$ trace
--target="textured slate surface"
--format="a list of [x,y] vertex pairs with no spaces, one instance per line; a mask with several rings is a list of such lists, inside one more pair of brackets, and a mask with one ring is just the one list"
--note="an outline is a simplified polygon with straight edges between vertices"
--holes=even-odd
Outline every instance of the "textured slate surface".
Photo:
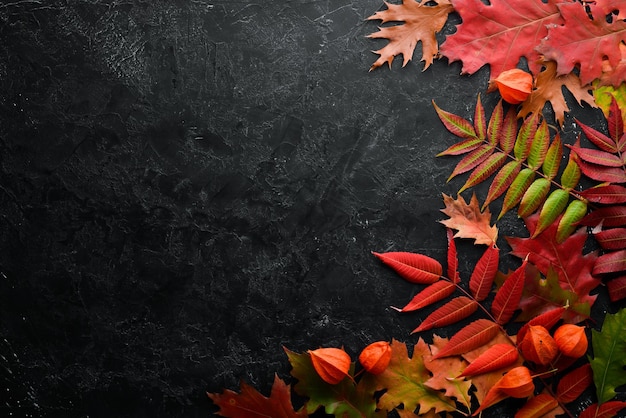
[[[241,378],[268,394],[274,372],[287,379],[290,370],[282,346],[298,351],[321,346],[342,346],[354,354],[374,339],[415,341],[408,333],[418,322],[418,316],[400,316],[387,307],[406,303],[417,289],[397,278],[370,255],[370,251],[408,250],[445,260],[446,234],[440,223],[441,193],[455,194],[460,182],[445,183],[456,160],[433,157],[454,141],[438,121],[431,99],[445,109],[471,118],[477,93],[485,90],[489,73],[484,69],[470,77],[459,77],[460,65],[440,60],[423,73],[421,62],[367,73],[375,57],[370,51],[385,44],[365,38],[377,25],[364,19],[383,6],[374,0],[214,1],[152,0],[146,1],[49,0],[0,4],[0,144],[2,221],[0,225],[0,345],[2,416],[206,416],[214,410],[204,393],[237,388]],[[471,244],[459,243],[464,271],[470,271],[477,255]],[[514,218],[506,218],[500,226],[512,233],[524,231]],[[598,113],[588,108],[582,112],[588,123],[598,119]],[[489,94],[484,100],[490,109],[498,98]],[[569,118],[564,135],[575,135]],[[448,23],[443,33],[452,33],[455,25]]]

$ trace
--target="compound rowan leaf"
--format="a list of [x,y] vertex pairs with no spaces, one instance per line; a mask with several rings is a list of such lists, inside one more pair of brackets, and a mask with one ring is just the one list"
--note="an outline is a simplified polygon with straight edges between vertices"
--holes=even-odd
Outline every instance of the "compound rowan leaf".
[[579,416],[579,418],[613,418],[618,416],[617,414],[626,407],[626,402],[620,401],[610,401],[599,405],[594,403],[585,409]]
[[389,365],[381,374],[375,375],[368,374],[361,379],[360,383],[365,381],[377,391],[386,390],[378,402],[378,408],[383,410],[390,411],[403,403],[405,410],[413,411],[419,406],[420,413],[424,413],[432,409],[436,412],[449,411],[455,410],[455,402],[438,391],[429,387],[426,383],[431,377],[431,373],[425,364],[425,359],[430,358],[431,353],[427,344],[420,338],[413,348],[413,356],[409,357],[406,345],[394,339],[391,344],[392,355]]
[[524,218],[528,217],[538,209],[545,200],[550,190],[551,182],[547,179],[542,177],[533,181],[526,190],[523,195],[519,204],[518,211],[518,216]]
[[439,262],[432,258],[421,254],[406,252],[391,252],[381,253],[371,252],[384,263],[393,269],[396,273],[409,282],[421,284],[432,284],[442,276],[443,268]]
[[428,286],[415,295],[409,303],[401,309],[393,308],[401,312],[409,312],[424,308],[449,296],[455,291],[456,287],[453,283],[446,280],[440,280]]
[[602,75],[602,61],[605,57],[611,65],[617,65],[621,59],[621,55],[619,46],[623,39],[626,28],[626,23],[614,18],[610,24],[603,16],[594,16],[590,19],[583,5],[577,2],[561,2],[557,6],[564,23],[549,28],[549,36],[542,40],[537,48],[538,52],[543,54],[547,60],[556,61],[558,74],[562,75],[570,73],[576,65],[580,69],[580,80],[586,85]]
[[583,219],[587,212],[587,204],[585,201],[577,200],[572,200],[565,210],[558,224],[555,240],[559,243],[563,241],[574,232],[580,221]]
[[[374,398],[375,388],[369,382],[362,378],[356,385],[352,378],[345,378],[337,384],[329,384],[321,378],[315,369],[309,353],[296,353],[284,348],[292,368],[291,375],[299,381],[293,386],[296,393],[308,399],[303,408],[309,415],[322,407],[327,414],[344,417],[355,418],[370,417],[382,418],[387,415],[376,412],[377,406]],[[354,363],[349,372],[349,376],[352,377],[354,372]]]
[[542,166],[542,170],[546,178],[551,179],[555,178],[558,172],[563,154],[562,142],[559,134],[556,134],[546,154],[546,157]]
[[491,310],[493,317],[497,323],[502,325],[507,323],[513,315],[516,309],[518,309],[524,287],[525,279],[526,260],[525,259],[520,267],[519,267],[507,277],[504,283],[497,292],[491,306]]
[[591,366],[587,363],[569,372],[561,377],[557,385],[556,395],[558,400],[563,404],[572,402],[578,398],[593,382],[593,375]]
[[[561,215],[566,208],[569,200],[569,193],[562,189],[554,189],[545,200],[541,209],[536,227],[532,237],[535,237],[545,230],[548,226],[552,225],[557,218]],[[558,243],[559,241],[555,235],[555,239]]]
[[494,245],[487,248],[477,263],[470,277],[469,287],[472,294],[478,302],[485,300],[491,291],[492,285],[498,271],[499,257],[499,248]]
[[240,393],[228,390],[220,394],[214,393],[207,393],[208,397],[221,409],[216,414],[226,417],[235,418],[304,418],[309,415],[304,411],[295,412],[292,404],[290,386],[286,385],[285,382],[275,375],[271,393],[269,398],[263,396],[257,390],[243,382],[241,384]]
[[523,168],[517,175],[511,184],[504,197],[501,211],[498,216],[498,220],[510,210],[519,204],[529,187],[534,183],[536,172],[528,168]]
[[507,156],[501,152],[497,152],[492,154],[476,167],[470,175],[467,180],[457,193],[460,193],[483,182],[498,170],[506,162]]
[[469,153],[458,162],[448,179],[448,181],[460,174],[462,174],[474,169],[491,157],[495,150],[496,149],[494,145],[487,144],[483,144],[478,147],[474,150]]
[[538,170],[542,165],[546,157],[550,144],[550,136],[547,124],[544,120],[539,126],[531,142],[530,151],[527,160],[527,164],[531,169]]
[[562,20],[555,0],[550,0],[544,3],[540,0],[532,0],[521,2],[506,0],[495,1],[487,5],[479,0],[452,0],[453,8],[461,16],[462,24],[457,27],[457,32],[449,36],[440,48],[442,53],[451,62],[459,60],[463,63],[462,72],[472,74],[486,64],[490,64],[492,80],[504,71],[516,68],[521,57],[525,57],[533,73],[538,73],[538,62],[540,57],[535,48],[548,33],[547,25],[560,24]]
[[579,194],[590,202],[604,204],[615,204],[626,203],[626,187],[613,184],[603,184],[583,191],[582,190]]
[[[432,102],[437,114],[447,130],[456,136],[473,140],[479,139],[482,144],[484,137],[477,136],[477,134],[472,123],[461,117],[439,108],[433,100]],[[481,128],[484,133],[484,120]],[[438,155],[447,155],[445,151]]]
[[516,347],[510,344],[504,343],[499,343],[490,347],[470,363],[461,374],[460,376],[473,376],[491,372],[497,370],[511,366],[517,362],[519,357],[519,354]]
[[485,210],[489,204],[507,191],[521,170],[522,162],[515,160],[513,160],[504,165],[496,175],[493,180],[488,191],[488,194],[483,204],[481,209]]
[[457,231],[454,236],[460,238],[473,238],[476,244],[482,244],[491,245],[495,243],[498,234],[498,230],[496,226],[491,226],[491,214],[488,208],[481,212],[477,197],[473,195],[468,205],[460,194],[456,200],[450,196],[443,194],[445,209],[440,210],[451,218],[440,221],[444,225]]
[[486,344],[496,336],[500,331],[499,325],[487,319],[479,319],[467,325],[452,336],[449,341],[433,358],[440,358],[455,355],[459,355],[475,349]]
[[615,389],[619,386],[626,384],[626,373],[624,373],[624,367],[626,367],[626,309],[622,309],[615,314],[608,314],[605,316],[601,331],[592,330],[592,336],[593,358],[590,358],[590,362],[593,373],[593,378],[596,388],[598,403],[603,404],[609,401],[615,397],[616,393]]
[[378,32],[368,35],[369,38],[382,39],[388,39],[389,43],[384,47],[374,52],[380,56],[371,67],[370,71],[387,63],[390,67],[395,56],[403,54],[403,67],[412,59],[415,47],[421,40],[422,46],[422,56],[421,60],[425,62],[424,69],[428,68],[432,63],[434,58],[438,53],[438,46],[435,34],[441,30],[447,20],[448,14],[453,11],[452,5],[446,0],[438,0],[432,5],[425,0],[421,3],[414,0],[404,0],[398,5],[385,2],[387,9],[377,12],[367,20],[381,20],[383,24],[389,22],[400,22],[401,24],[393,26],[380,27]]
[[595,106],[595,101],[593,95],[589,92],[592,88],[588,85],[582,83],[580,79],[575,73],[557,74],[557,64],[553,61],[542,62],[543,66],[543,70],[536,75],[535,89],[531,93],[529,97],[523,102],[517,117],[526,117],[531,114],[538,116],[542,115],[543,110],[546,104],[550,103],[553,110],[555,119],[560,126],[563,126],[565,112],[570,111],[562,90],[563,86],[571,93],[581,106],[583,101],[592,106]]
[[424,321],[411,333],[416,333],[434,328],[447,326],[458,322],[461,320],[466,318],[478,309],[478,302],[465,296],[460,296],[451,300],[434,311],[424,319]]

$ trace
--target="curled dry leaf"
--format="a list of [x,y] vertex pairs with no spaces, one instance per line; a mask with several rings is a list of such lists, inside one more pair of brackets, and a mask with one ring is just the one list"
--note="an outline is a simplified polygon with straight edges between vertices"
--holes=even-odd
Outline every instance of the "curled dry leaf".
[[323,380],[330,384],[336,384],[342,381],[349,373],[351,362],[350,356],[342,349],[334,348],[320,348],[315,350],[309,350],[308,353],[310,354],[312,363],[316,371]]
[[545,327],[539,325],[534,326],[530,326],[523,339],[519,344],[519,347],[524,358],[536,364],[547,365],[555,358],[558,353],[558,347],[556,343]]
[[586,336],[584,327],[579,326],[572,324],[563,324],[554,332],[554,339],[560,351],[565,355],[569,357],[578,358],[582,356],[586,353],[588,345],[588,341]]
[[385,341],[379,341],[371,344],[364,348],[359,356],[359,361],[368,372],[375,375],[382,373],[387,367],[391,359],[392,352],[390,344]]
[[533,88],[533,79],[532,75],[518,68],[508,70],[504,71],[498,75],[495,79],[491,80],[489,84],[489,91],[493,91],[497,88],[505,101],[511,104],[518,104],[523,102],[530,94]]

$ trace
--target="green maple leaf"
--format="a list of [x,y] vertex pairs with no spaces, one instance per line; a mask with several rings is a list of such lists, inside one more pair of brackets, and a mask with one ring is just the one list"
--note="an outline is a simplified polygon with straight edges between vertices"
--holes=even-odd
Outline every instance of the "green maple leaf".
[[420,415],[432,409],[437,413],[444,411],[454,411],[456,408],[455,401],[427,385],[432,376],[423,359],[431,357],[431,353],[427,344],[420,338],[413,348],[413,356],[409,357],[406,345],[396,340],[391,342],[392,355],[389,365],[385,371],[378,375],[365,375],[362,381],[375,387],[375,390],[386,390],[379,400],[378,406],[383,410],[390,411],[402,404],[404,405],[404,410],[413,411],[419,406]]
[[622,309],[615,314],[607,314],[605,318],[601,331],[592,330],[592,336],[593,358],[589,357],[593,373],[599,405],[614,398],[616,395],[615,389],[620,386],[626,384],[626,373],[623,371],[626,366],[626,309]]
[[[375,389],[370,382],[362,380],[357,384],[351,378],[347,377],[335,385],[330,384],[321,379],[315,370],[308,353],[299,354],[284,348],[292,368],[291,374],[298,380],[293,389],[300,395],[309,398],[304,407],[307,413],[311,414],[320,408],[324,408],[325,412],[336,417],[349,418],[382,418],[387,416],[380,411],[376,411],[376,402],[374,396]],[[354,363],[350,371],[350,376],[354,377]]]

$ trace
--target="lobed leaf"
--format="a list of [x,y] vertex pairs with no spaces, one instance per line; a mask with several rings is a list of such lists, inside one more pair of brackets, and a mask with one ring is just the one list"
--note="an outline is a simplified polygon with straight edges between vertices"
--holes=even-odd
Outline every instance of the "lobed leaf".
[[573,370],[561,377],[557,385],[556,396],[560,403],[570,403],[577,399],[593,382],[593,375],[591,366],[587,363]]
[[529,186],[523,195],[519,204],[518,211],[518,216],[524,218],[529,216],[539,208],[545,200],[550,190],[551,185],[549,180],[544,178],[538,178]]
[[446,280],[440,280],[428,286],[414,296],[408,304],[401,309],[395,309],[401,312],[408,312],[418,310],[444,299],[452,294],[456,288],[454,284]]
[[491,372],[497,370],[508,367],[516,363],[519,357],[519,354],[516,347],[510,344],[500,343],[490,347],[475,359],[468,365],[460,376],[473,376]]
[[525,259],[521,266],[516,269],[505,281],[496,294],[491,306],[491,312],[496,322],[501,325],[506,324],[511,318],[516,309],[518,309],[520,300],[523,292],[525,279],[525,271],[527,262]]
[[381,253],[371,252],[384,263],[393,269],[396,273],[409,282],[421,284],[431,284],[438,280],[442,275],[443,269],[440,263],[434,259],[425,255],[407,252],[391,252]]
[[459,355],[475,349],[487,343],[497,335],[500,331],[500,326],[494,322],[486,319],[479,319],[467,325],[451,337],[449,341],[433,358],[440,358],[455,355]]
[[411,332],[415,333],[435,328],[447,326],[458,322],[466,318],[478,309],[478,302],[465,296],[460,296],[451,300],[428,315],[420,325]]
[[499,256],[499,248],[494,245],[487,248],[477,263],[471,275],[469,285],[472,296],[479,302],[485,300],[489,294],[498,270]]
[[446,207],[440,210],[451,218],[440,221],[443,225],[458,231],[453,237],[467,238],[471,238],[475,240],[475,244],[482,244],[491,245],[496,242],[498,234],[498,230],[496,226],[490,226],[491,214],[488,208],[481,212],[477,197],[473,195],[468,205],[460,194],[456,200],[450,196],[443,194],[444,203]]

